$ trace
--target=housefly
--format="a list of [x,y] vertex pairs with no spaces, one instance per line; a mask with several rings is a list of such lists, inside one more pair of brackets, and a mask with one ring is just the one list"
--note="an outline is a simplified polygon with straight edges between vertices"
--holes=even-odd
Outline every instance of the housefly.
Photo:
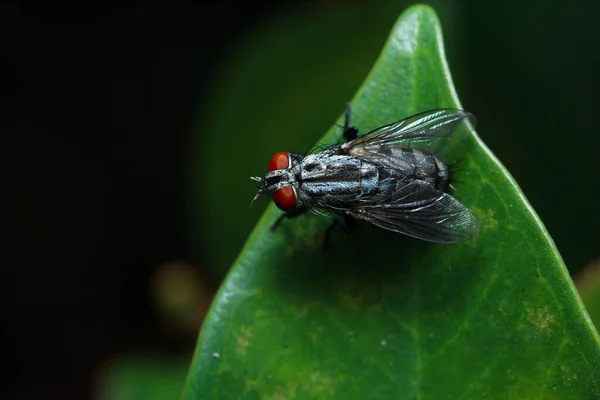
[[343,135],[346,141],[305,155],[286,152],[277,153],[270,160],[267,174],[263,177],[250,177],[254,181],[259,182],[261,186],[253,201],[265,194],[271,195],[276,205],[285,212],[272,226],[273,230],[284,217],[292,218],[308,210],[321,214],[326,211],[343,217],[343,224],[336,218],[341,227],[346,229],[359,218],[382,228],[431,242],[442,243],[453,243],[466,241],[476,237],[480,227],[470,210],[449,193],[451,186],[450,167],[441,159],[440,152],[447,146],[458,126],[466,120],[475,125],[475,117],[466,111],[455,109],[436,109],[420,113],[375,129],[358,137],[358,129],[349,125],[350,113],[347,105]]

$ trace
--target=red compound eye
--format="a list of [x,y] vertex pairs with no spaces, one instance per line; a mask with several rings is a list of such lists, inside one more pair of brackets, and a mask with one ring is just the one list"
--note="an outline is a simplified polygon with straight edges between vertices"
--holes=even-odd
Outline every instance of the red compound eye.
[[289,154],[286,152],[280,152],[276,154],[271,158],[271,159],[268,167],[269,171],[279,170],[288,168],[290,164],[289,159]]
[[275,191],[273,195],[273,200],[277,206],[279,208],[284,211],[290,211],[295,209],[296,203],[296,196],[294,190],[291,186],[285,186]]

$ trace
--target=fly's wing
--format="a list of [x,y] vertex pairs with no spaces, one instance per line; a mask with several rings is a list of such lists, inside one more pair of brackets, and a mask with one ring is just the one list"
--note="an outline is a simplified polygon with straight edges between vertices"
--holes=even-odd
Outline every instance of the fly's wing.
[[392,204],[349,210],[349,214],[354,217],[366,220],[382,228],[424,240],[437,243],[455,243],[472,240],[478,233],[479,227],[477,221],[470,211],[461,203],[449,194],[443,193],[439,197],[426,201],[402,204]]
[[401,233],[423,240],[439,243],[454,243],[472,240],[479,232],[478,222],[469,209],[449,194],[436,190],[429,184],[414,181],[407,185],[394,196],[394,201],[384,202],[377,201],[360,203],[346,211],[351,216],[366,220],[382,228]]
[[[380,192],[384,195],[366,197],[345,211],[352,216],[366,220],[382,228],[401,233],[420,239],[438,243],[453,243],[467,241],[475,237],[480,229],[476,219],[466,207],[452,196],[435,188],[432,184],[421,180],[402,181],[400,172],[397,177],[391,177],[380,182],[380,185],[393,185],[395,188],[385,188]],[[468,120],[474,125],[476,120],[472,114],[458,109],[435,109],[418,114],[376,129],[341,146],[342,151],[382,167],[384,171],[403,171],[403,148],[418,148],[436,153],[448,149],[447,140],[451,138],[457,126],[464,120]]]
[[454,130],[462,120],[469,120],[474,127],[476,121],[474,116],[466,111],[455,109],[436,109],[423,112],[381,127],[342,145],[341,150],[365,159],[380,158],[387,148],[409,147],[420,148],[431,151],[439,151],[441,147],[441,142],[451,137]]

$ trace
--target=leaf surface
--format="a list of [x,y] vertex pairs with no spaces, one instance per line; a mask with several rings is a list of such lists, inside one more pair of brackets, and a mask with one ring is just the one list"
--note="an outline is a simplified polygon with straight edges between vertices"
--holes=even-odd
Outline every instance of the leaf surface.
[[[282,212],[271,204],[252,233],[221,288],[202,329],[183,399],[381,399],[400,398],[429,399],[514,398],[591,399],[600,396],[600,343],[553,242],[510,175],[470,128],[465,127],[460,140],[448,150],[448,163],[459,162],[457,197],[475,213],[482,230],[473,242],[443,246],[420,241],[364,224],[352,237],[335,230],[327,252],[321,248],[330,219],[310,214],[284,221],[273,234],[268,228]],[[461,107],[454,89],[443,52],[441,31],[435,13],[426,6],[413,6],[400,17],[374,67],[352,101],[352,123],[363,132],[424,110],[442,107]],[[333,126],[320,143],[331,143],[341,140],[341,129]]]

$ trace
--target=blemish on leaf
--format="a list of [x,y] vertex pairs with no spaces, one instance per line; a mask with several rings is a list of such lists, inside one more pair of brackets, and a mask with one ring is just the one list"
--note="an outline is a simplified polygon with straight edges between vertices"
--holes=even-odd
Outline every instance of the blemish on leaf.
[[309,374],[308,379],[304,381],[307,389],[314,394],[314,398],[329,398],[334,395],[336,391],[336,387],[339,383],[339,380],[333,377],[326,373],[319,371],[314,371]]
[[252,338],[253,333],[251,328],[243,327],[242,327],[240,336],[238,337],[237,342],[237,351],[241,356],[246,355],[247,348],[250,342],[251,336]]
[[547,307],[543,306],[539,306],[534,309],[527,309],[527,320],[534,325],[540,329],[547,330],[550,325],[555,323],[555,319],[553,315],[549,311]]
[[495,210],[492,209],[486,210],[477,209],[475,212],[478,219],[481,225],[482,226],[488,229],[496,229],[498,226],[498,222],[495,216]]
[[271,394],[266,396],[265,399],[266,400],[286,400],[291,398],[282,390],[283,389],[277,388],[274,393]]

